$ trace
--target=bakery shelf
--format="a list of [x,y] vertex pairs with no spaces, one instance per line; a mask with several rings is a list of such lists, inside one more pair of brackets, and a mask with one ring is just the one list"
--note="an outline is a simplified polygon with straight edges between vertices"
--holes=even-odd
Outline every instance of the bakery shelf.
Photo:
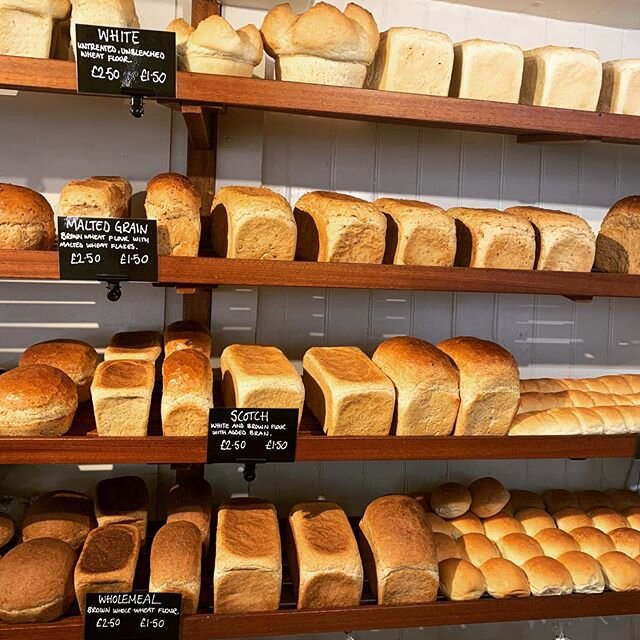
[[[640,121],[639,117],[440,97],[349,88],[180,72],[178,76],[176,104],[188,103],[214,107],[235,107],[338,118],[430,126],[490,132],[528,135],[527,141],[533,141],[531,134],[552,134],[551,140],[584,139],[640,144]],[[73,62],[0,56],[0,88],[49,92],[76,93],[75,66]]]
[[[628,297],[640,297],[640,276],[618,274],[509,270],[451,267],[435,267],[359,264],[245,260],[207,257],[159,257],[159,283],[164,286],[203,287],[223,285],[321,287],[368,289],[406,290],[561,295],[575,299],[588,299],[595,296]],[[18,251],[0,250],[0,278],[15,279],[59,279],[58,258],[56,251]]]

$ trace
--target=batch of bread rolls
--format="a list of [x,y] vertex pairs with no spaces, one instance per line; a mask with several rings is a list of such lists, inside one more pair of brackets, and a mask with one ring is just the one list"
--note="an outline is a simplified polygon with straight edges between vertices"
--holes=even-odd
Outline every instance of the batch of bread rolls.
[[[284,578],[291,577],[299,609],[326,609],[360,605],[365,581],[379,605],[427,604],[440,596],[450,600],[475,600],[485,595],[500,598],[622,591],[640,591],[640,496],[628,490],[582,491],[551,490],[541,496],[526,490],[509,491],[495,478],[481,478],[466,486],[450,481],[429,493],[384,495],[368,504],[356,530],[338,504],[325,501],[302,502],[291,508],[282,541],[276,508],[265,500],[238,497],[222,503],[215,514],[211,486],[203,479],[184,480],[173,486],[168,494],[166,522],[153,534],[148,522],[148,490],[141,477],[127,476],[102,479],[95,487],[94,498],[72,491],[58,490],[33,498],[20,525],[5,515],[0,515],[0,546],[9,549],[0,560],[0,619],[9,623],[47,622],[66,614],[75,601],[84,615],[87,593],[130,592],[135,587],[181,594],[184,616],[212,608],[216,614],[278,610]],[[209,587],[201,590],[203,571],[213,561],[213,601],[208,600]],[[136,568],[149,562],[149,583],[136,582]],[[142,551],[150,543],[149,559]]]
[[[474,38],[454,44],[447,34],[411,27],[393,27],[381,34],[372,13],[351,2],[342,10],[323,2],[319,2],[301,15],[296,15],[288,3],[277,5],[266,14],[260,30],[253,23],[236,30],[222,16],[210,16],[194,28],[182,19],[173,20],[166,29],[175,32],[179,69],[193,72],[251,77],[262,60],[264,50],[275,60],[275,77],[281,80],[465,98],[635,115],[640,115],[640,59],[626,59],[601,62],[596,52],[584,49],[549,45],[524,51],[517,45]],[[0,55],[67,58],[69,54],[69,19],[71,24],[71,42],[74,47],[75,23],[136,28],[140,26],[133,0],[59,0],[55,2],[21,5],[11,0],[0,0]],[[3,22],[11,24],[12,28],[3,30]]]

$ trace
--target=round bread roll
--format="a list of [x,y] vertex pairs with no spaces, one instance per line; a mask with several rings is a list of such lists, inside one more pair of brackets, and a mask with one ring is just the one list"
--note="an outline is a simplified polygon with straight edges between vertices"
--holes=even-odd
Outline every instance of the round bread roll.
[[625,517],[614,509],[599,507],[590,511],[588,515],[591,517],[594,527],[605,533],[621,528],[628,528],[629,524]]
[[547,511],[552,515],[566,508],[579,508],[579,504],[574,494],[567,490],[561,489],[547,490],[542,496]]
[[545,504],[543,500],[539,495],[532,491],[517,489],[510,489],[510,499],[504,510],[512,515],[524,509],[532,508],[545,510]]
[[465,486],[459,483],[451,482],[440,485],[434,490],[431,495],[430,503],[432,511],[441,517],[447,519],[455,518],[464,514],[468,511],[471,504],[471,494]]
[[63,371],[47,365],[30,365],[16,368],[0,375],[0,436],[17,436],[40,437],[63,435],[69,430],[78,405],[78,397],[75,384]]
[[80,403],[90,400],[90,388],[99,359],[96,350],[90,345],[82,341],[67,339],[58,339],[35,344],[27,348],[22,355],[20,361],[20,366],[39,364],[48,365],[61,370],[69,376],[76,385],[78,397]]
[[462,554],[460,549],[456,540],[442,533],[434,533],[434,540],[436,548],[438,563],[451,558],[462,558]]
[[531,536],[534,536],[538,533],[543,530],[552,528],[555,529],[556,525],[552,517],[544,510],[536,508],[527,508],[519,511],[515,514],[515,518],[520,521],[526,533]]
[[625,554],[632,558],[636,558],[640,553],[640,531],[628,527],[612,530],[608,534],[614,545],[616,550]]
[[628,591],[640,591],[640,564],[633,560],[623,553],[618,551],[612,551],[602,555],[598,560],[601,566],[607,588],[613,591],[619,592]]
[[0,561],[0,619],[8,623],[49,622],[63,615],[75,599],[73,576],[76,554],[68,544],[54,538],[42,538],[23,543],[10,550]]
[[598,561],[589,555],[579,551],[570,551],[558,557],[558,560],[570,573],[573,583],[573,592],[578,593],[587,594],[602,593],[605,587],[604,578]]
[[465,560],[452,558],[444,561],[439,564],[439,590],[442,595],[449,600],[456,601],[464,601],[475,600],[481,598],[486,589],[485,579],[481,571]]
[[616,511],[623,512],[627,509],[634,507],[640,507],[640,495],[632,491],[624,489],[607,489],[605,493],[612,503],[614,508]]
[[487,536],[477,533],[469,533],[458,539],[458,544],[462,553],[462,558],[470,562],[477,567],[481,567],[487,561],[491,559],[500,557],[500,553],[495,545]]
[[25,187],[9,184],[0,184],[0,249],[19,250],[51,250],[55,239],[54,212],[46,199],[38,193]]
[[521,566],[532,558],[538,557],[543,555],[543,551],[539,543],[533,538],[525,534],[514,533],[501,538],[497,543],[498,548],[503,558],[507,559],[515,563],[516,565]]
[[485,579],[487,593],[494,598],[527,597],[530,595],[530,589],[527,577],[523,570],[512,562],[502,558],[495,558],[487,561],[480,568]]
[[628,522],[630,527],[636,530],[640,531],[640,507],[634,507],[624,510],[623,514],[626,518]]
[[453,536],[456,539],[468,533],[475,533],[484,534],[484,529],[482,523],[478,517],[469,511],[461,516],[445,521],[452,525],[455,532]]
[[590,527],[594,525],[590,517],[582,509],[573,507],[567,507],[555,512],[553,515],[557,527],[563,531],[570,532],[574,529],[582,527]]
[[525,533],[524,527],[515,517],[503,511],[489,518],[483,519],[483,523],[485,534],[491,541],[496,542],[501,538],[512,533]]
[[573,589],[571,574],[559,561],[549,557],[539,556],[531,559],[524,563],[522,568],[528,579],[532,596],[544,596],[567,595],[572,593]]
[[477,480],[471,483],[468,488],[471,494],[472,498],[470,509],[475,515],[481,518],[487,518],[497,514],[508,504],[510,497],[509,493],[502,484],[497,479],[490,477],[485,477]]
[[590,555],[596,559],[607,552],[614,551],[615,547],[608,535],[599,530],[594,527],[580,527],[571,531],[570,534],[580,546],[580,550]]
[[557,559],[564,554],[573,551],[579,551],[580,547],[574,538],[568,533],[559,529],[548,528],[536,533],[535,538],[542,548],[545,556]]
[[440,533],[454,539],[458,538],[459,536],[456,530],[448,521],[446,521],[435,514],[431,512],[426,512],[426,516],[433,533]]
[[15,534],[15,526],[14,522],[11,517],[3,513],[0,513],[0,547],[7,545],[13,538]]
[[613,504],[609,496],[602,491],[596,490],[583,490],[575,492],[575,496],[581,509],[587,512],[600,507],[613,508]]

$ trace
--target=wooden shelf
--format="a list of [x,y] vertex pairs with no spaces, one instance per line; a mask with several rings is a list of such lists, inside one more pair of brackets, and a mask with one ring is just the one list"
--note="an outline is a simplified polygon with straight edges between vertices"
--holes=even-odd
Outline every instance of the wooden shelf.
[[[640,117],[569,110],[421,95],[244,78],[178,72],[176,105],[187,103],[216,107],[235,107],[338,118],[419,125],[500,133],[525,134],[527,142],[572,139],[596,140],[640,144]],[[75,65],[71,62],[0,56],[0,87],[19,90],[70,93],[76,93]],[[531,135],[543,135],[537,139]]]

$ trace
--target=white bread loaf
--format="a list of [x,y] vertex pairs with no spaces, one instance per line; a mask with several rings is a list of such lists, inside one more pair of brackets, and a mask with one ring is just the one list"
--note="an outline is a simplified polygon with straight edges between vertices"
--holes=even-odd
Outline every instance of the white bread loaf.
[[603,63],[603,82],[597,109],[599,111],[630,115],[640,115],[640,92],[638,88],[640,81],[640,59],[625,59],[621,60],[614,60]]
[[296,259],[324,262],[382,263],[385,249],[386,218],[382,212],[371,203],[345,194],[320,191],[314,191],[303,195],[295,205],[294,214],[298,230],[296,253]]
[[114,334],[105,350],[104,357],[105,362],[107,361],[124,359],[129,360],[137,360],[151,363],[155,363],[162,353],[163,345],[163,337],[161,333],[154,331],[127,331]]
[[324,2],[319,2],[301,15],[296,15],[288,3],[279,4],[269,11],[265,17],[261,29],[266,51],[276,61],[276,78],[280,80],[362,88],[368,67],[373,61],[379,41],[378,27],[372,15],[357,4],[349,3],[343,13],[335,7]]
[[177,64],[179,70],[187,70],[185,56],[187,43],[191,34],[196,30],[182,18],[176,18],[168,24],[165,30],[176,34],[176,44]]
[[549,45],[524,52],[524,74],[520,102],[524,104],[580,110],[595,111],[599,99],[602,81],[602,68],[597,52],[582,49]]
[[527,597],[530,595],[530,589],[527,577],[523,570],[514,563],[503,558],[494,558],[485,562],[480,568],[485,579],[487,593],[494,598]]
[[200,352],[208,358],[211,356],[212,342],[211,336],[209,330],[199,322],[191,320],[180,320],[172,323],[166,327],[164,334],[164,343],[165,357],[168,357],[176,351],[186,349],[192,349]]
[[470,337],[456,337],[439,343],[437,347],[448,355],[458,368],[460,376],[460,407],[456,422],[454,435],[506,435],[517,410],[520,394],[518,384],[519,377],[518,368],[512,355],[502,347],[492,342]]
[[456,252],[456,232],[454,219],[442,209],[434,205],[417,201],[386,198],[380,198],[373,202],[386,216],[386,245],[383,263],[392,264],[438,266],[453,266]]
[[129,216],[129,200],[132,192],[131,185],[122,178],[120,183],[111,178],[90,178],[83,180],[75,180],[66,184],[61,191],[58,212],[62,216],[98,217],[113,218],[124,218]]
[[574,390],[553,392],[530,392],[521,394],[520,401],[519,413],[526,413],[543,411],[549,409],[592,407],[601,406],[640,406],[640,394],[619,395],[597,392]]
[[450,91],[450,95],[454,97],[510,103],[518,103],[522,81],[524,60],[522,49],[516,45],[481,39],[472,39],[454,44],[455,59]]
[[596,242],[595,266],[597,270],[613,273],[640,274],[640,195],[624,197],[613,205],[603,220]]
[[220,189],[213,200],[211,211],[212,218],[211,231],[213,248],[218,256],[230,258],[286,260],[294,260],[297,237],[297,228],[291,207],[284,197],[266,188],[259,187],[229,186]]
[[204,478],[191,478],[181,481],[171,487],[167,499],[167,523],[179,521],[186,521],[195,525],[200,532],[202,543],[203,553],[207,554],[209,549],[212,505],[213,500],[211,486]]
[[591,378],[567,378],[563,379],[549,378],[527,379],[520,381],[521,393],[537,392],[548,393],[571,390],[576,390],[628,396],[628,395],[640,393],[640,374],[614,374]]
[[526,220],[494,209],[482,209],[458,207],[449,209],[447,213],[455,218],[457,238],[456,266],[502,269],[534,269],[536,245],[533,226]]
[[71,18],[71,42],[75,51],[75,25],[80,24],[96,25],[108,27],[139,28],[140,24],[136,11],[135,0],[101,0],[97,2],[93,0],[73,0]]
[[438,566],[439,578],[439,592],[447,599],[453,601],[465,601],[476,600],[482,597],[486,589],[486,585],[484,577],[481,571],[467,560],[452,558],[440,562]]
[[0,183],[0,249],[19,250],[52,250],[56,237],[53,210],[48,202],[42,195],[28,188],[16,185]]
[[453,431],[460,402],[459,395],[459,375],[447,355],[426,341],[409,337],[393,337],[381,343],[373,354],[372,361],[391,379],[396,391],[397,403],[394,417],[395,435],[448,436]]
[[365,82],[366,88],[400,92],[441,96],[448,96],[453,66],[454,55],[452,41],[447,34],[411,27],[393,27],[380,35],[380,40],[374,61],[369,68]]

